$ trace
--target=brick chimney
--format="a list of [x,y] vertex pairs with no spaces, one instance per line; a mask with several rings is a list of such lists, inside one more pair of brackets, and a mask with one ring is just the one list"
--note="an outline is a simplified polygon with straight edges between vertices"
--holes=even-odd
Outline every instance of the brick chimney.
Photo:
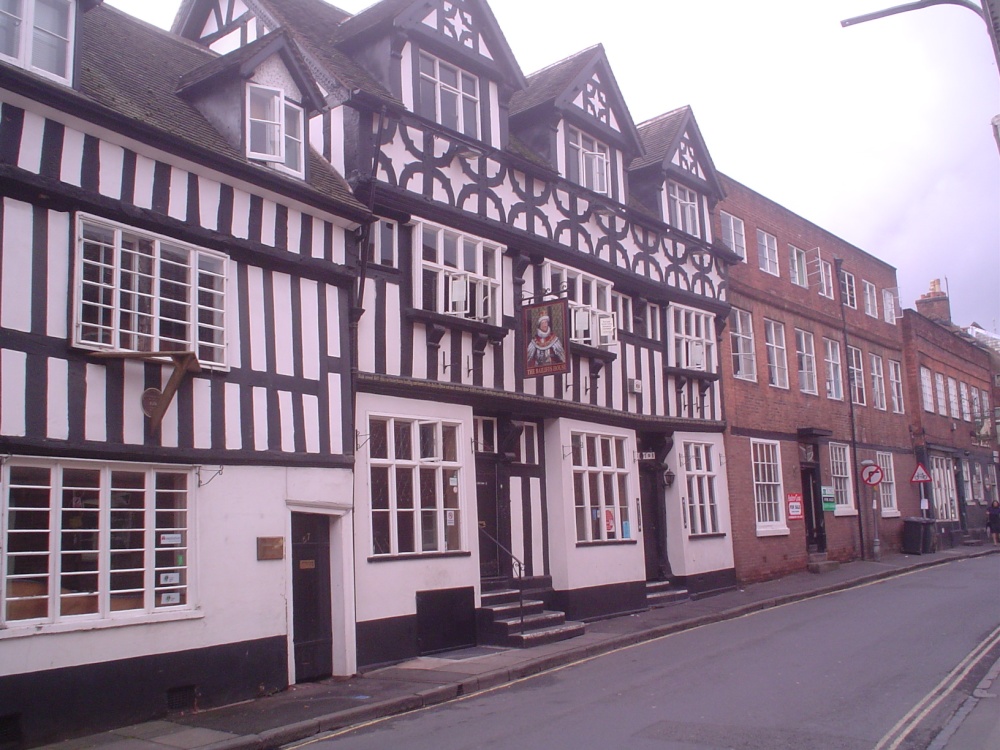
[[941,279],[936,279],[931,282],[930,291],[916,300],[916,310],[922,315],[938,323],[951,324],[950,300],[947,293],[941,290]]

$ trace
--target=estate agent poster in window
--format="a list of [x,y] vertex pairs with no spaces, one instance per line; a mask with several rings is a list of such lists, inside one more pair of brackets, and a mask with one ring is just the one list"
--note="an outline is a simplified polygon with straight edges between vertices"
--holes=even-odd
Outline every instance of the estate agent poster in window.
[[554,374],[564,374],[569,372],[569,364],[567,346],[568,303],[565,299],[524,306],[522,310],[526,347],[526,364],[525,377],[536,377]]

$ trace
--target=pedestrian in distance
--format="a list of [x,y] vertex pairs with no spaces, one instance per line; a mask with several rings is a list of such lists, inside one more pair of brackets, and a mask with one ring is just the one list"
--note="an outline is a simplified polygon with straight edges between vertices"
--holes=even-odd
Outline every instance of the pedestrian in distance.
[[991,504],[988,510],[988,529],[994,545],[1000,544],[1000,500],[994,500]]

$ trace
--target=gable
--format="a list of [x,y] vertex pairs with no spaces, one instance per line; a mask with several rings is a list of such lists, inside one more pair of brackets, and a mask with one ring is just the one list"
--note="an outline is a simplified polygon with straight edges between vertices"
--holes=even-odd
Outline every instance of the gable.
[[425,39],[433,40],[438,47],[457,51],[467,63],[472,62],[499,73],[499,77],[515,88],[523,88],[526,84],[522,73],[487,3],[477,0],[422,0],[411,5],[408,10],[397,17],[395,24],[415,32]]
[[721,198],[725,194],[719,177],[690,107],[684,106],[641,124],[639,129],[646,154],[635,160],[630,167],[630,171],[656,167],[662,172],[670,173],[694,183],[701,183],[707,187],[708,192]]
[[621,127],[619,118],[612,105],[613,101],[613,94],[609,94],[607,88],[603,82],[601,74],[595,71],[591,77],[582,87],[572,104],[602,124],[621,134]]
[[598,45],[570,84],[555,100],[556,106],[568,113],[575,113],[577,122],[581,124],[589,122],[598,126],[594,133],[615,134],[617,141],[625,151],[634,154],[642,152],[642,143],[623,97],[608,63],[602,46]]
[[700,147],[697,141],[689,131],[685,130],[671,159],[671,163],[683,171],[696,177],[702,181],[706,181],[707,170],[701,159]]

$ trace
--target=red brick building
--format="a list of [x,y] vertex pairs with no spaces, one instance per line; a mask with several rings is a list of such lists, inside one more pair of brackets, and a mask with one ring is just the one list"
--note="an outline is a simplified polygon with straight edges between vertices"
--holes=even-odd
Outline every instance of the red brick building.
[[[736,574],[741,581],[759,580],[806,569],[810,562],[845,561],[900,547],[904,516],[919,515],[919,495],[909,481],[916,466],[910,436],[896,276],[894,268],[739,183],[723,177],[726,198],[716,207],[716,236],[745,260],[731,268],[729,281],[732,310],[722,344],[728,480],[730,484]],[[882,482],[873,489],[860,478],[868,463],[868,473],[881,474]]]
[[996,436],[992,416],[996,397],[993,391],[993,363],[989,348],[951,323],[949,296],[941,289],[939,281],[933,281],[929,292],[916,301],[916,310],[904,311],[902,326],[909,390],[911,428],[917,455],[934,480],[927,485],[928,504],[937,521],[939,544],[952,545],[967,537],[983,537],[987,505],[997,496]]

